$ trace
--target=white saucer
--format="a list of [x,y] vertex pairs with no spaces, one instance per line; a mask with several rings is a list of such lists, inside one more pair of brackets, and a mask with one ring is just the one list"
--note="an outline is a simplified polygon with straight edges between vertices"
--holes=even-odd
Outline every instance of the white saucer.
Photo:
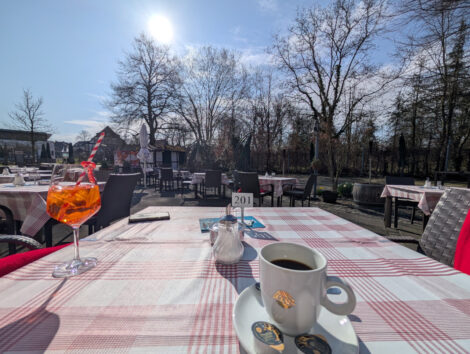
[[[251,331],[252,324],[257,321],[264,321],[274,323],[264,309],[260,291],[256,289],[255,284],[244,290],[239,296],[235,304],[233,311],[233,323],[240,343],[247,352],[255,354],[254,337]],[[359,346],[357,337],[349,319],[345,316],[334,315],[326,309],[322,309],[316,325],[310,330],[309,334],[319,334],[324,336],[331,348],[333,353],[355,354],[359,352]],[[282,353],[302,353],[296,347],[294,341],[294,337],[284,335],[284,339],[285,349]]]

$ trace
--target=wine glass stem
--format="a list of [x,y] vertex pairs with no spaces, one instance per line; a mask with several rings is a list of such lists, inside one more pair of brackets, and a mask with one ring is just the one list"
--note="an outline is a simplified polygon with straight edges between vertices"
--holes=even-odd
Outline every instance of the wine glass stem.
[[75,260],[79,260],[80,259],[79,254],[79,227],[73,227],[74,245],[74,258]]

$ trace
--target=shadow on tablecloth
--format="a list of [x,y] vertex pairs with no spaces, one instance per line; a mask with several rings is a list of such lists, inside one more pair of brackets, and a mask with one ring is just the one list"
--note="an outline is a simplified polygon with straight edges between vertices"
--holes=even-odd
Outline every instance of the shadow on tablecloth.
[[[46,308],[50,301],[55,297],[58,292],[64,285],[67,279],[63,279],[59,285],[41,306],[31,313],[1,328],[0,329],[0,352],[12,351],[35,352],[42,352],[46,351],[58,331],[60,323],[60,319],[57,314],[47,311]],[[18,310],[24,310],[23,307]]]
[[224,265],[216,262],[216,269],[220,275],[230,281],[234,288],[237,292],[239,294],[246,288],[257,282],[253,275],[252,268],[250,262],[255,261],[259,253],[252,246],[245,242],[243,242],[244,246],[244,253],[241,260],[237,264],[229,265]]

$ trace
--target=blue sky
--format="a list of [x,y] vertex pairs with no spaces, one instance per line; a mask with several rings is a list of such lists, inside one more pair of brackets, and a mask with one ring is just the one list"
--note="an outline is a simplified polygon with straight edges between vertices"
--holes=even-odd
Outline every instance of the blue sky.
[[117,63],[131,47],[133,39],[141,33],[148,31],[148,21],[151,16],[158,14],[166,17],[172,24],[174,35],[171,44],[175,52],[182,53],[190,46],[211,45],[239,50],[245,62],[254,64],[265,59],[264,48],[270,45],[274,33],[285,30],[295,17],[297,8],[311,5],[313,1],[299,0],[168,0],[149,1],[129,0],[1,0],[0,5],[0,118],[1,128],[7,128],[10,121],[8,114],[21,99],[23,88],[29,88],[35,97],[42,96],[44,100],[43,110],[47,119],[56,130],[52,140],[74,141],[79,131],[85,129],[95,132],[107,122],[107,113],[101,102],[110,92],[110,83],[116,79]]

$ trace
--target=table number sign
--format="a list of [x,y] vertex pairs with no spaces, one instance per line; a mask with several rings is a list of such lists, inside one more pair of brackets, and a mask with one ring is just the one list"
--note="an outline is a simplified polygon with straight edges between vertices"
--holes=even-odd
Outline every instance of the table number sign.
[[233,208],[238,207],[240,207],[241,211],[241,222],[244,223],[244,208],[247,207],[253,207],[253,193],[232,193],[232,206]]

